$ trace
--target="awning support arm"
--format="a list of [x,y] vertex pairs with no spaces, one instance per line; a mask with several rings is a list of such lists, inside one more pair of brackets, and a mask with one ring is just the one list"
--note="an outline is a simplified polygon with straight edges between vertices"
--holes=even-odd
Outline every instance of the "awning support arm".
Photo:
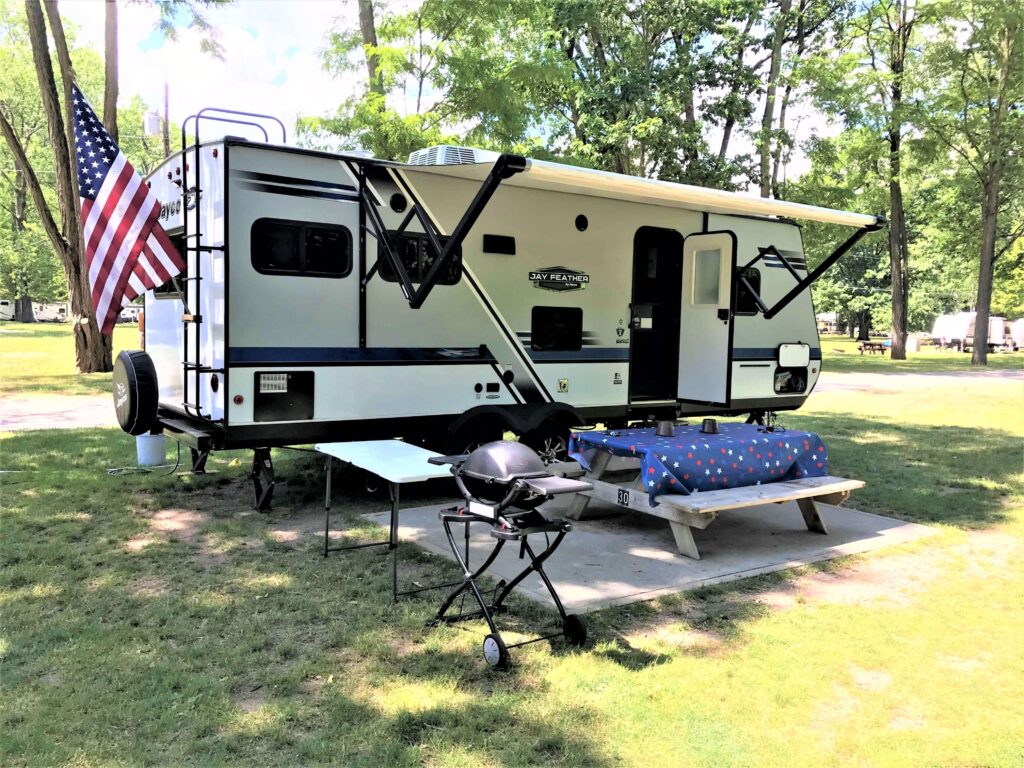
[[[463,242],[501,182],[526,169],[527,165],[525,158],[511,154],[502,154],[495,163],[452,232],[442,244],[439,232],[401,174],[394,174],[410,202],[412,209],[403,220],[397,231],[403,233],[415,214],[437,256],[418,287],[414,285],[398,254],[374,200],[367,189],[361,196],[361,203],[366,210],[383,252],[383,257],[387,261],[412,309],[417,309],[422,306],[439,278],[458,252]],[[370,279],[379,264],[375,264],[366,279]]]
[[773,318],[819,278],[840,258],[848,252],[866,235],[880,230],[887,224],[883,216],[877,216],[874,224],[857,230],[844,242],[833,251],[828,257],[803,279],[799,279],[795,270],[784,255],[773,249],[772,255],[780,259],[783,264],[798,280],[796,285],[772,307],[767,307],[762,298],[753,288],[743,273],[766,254],[763,253],[743,267],[737,270],[737,278],[757,305],[766,320]]

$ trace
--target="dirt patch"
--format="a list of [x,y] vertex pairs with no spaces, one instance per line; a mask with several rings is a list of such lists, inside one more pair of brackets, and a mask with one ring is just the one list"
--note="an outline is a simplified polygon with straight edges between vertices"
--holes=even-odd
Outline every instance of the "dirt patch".
[[125,542],[125,547],[128,551],[137,552],[152,544],[176,540],[191,542],[195,540],[199,532],[200,526],[208,520],[208,515],[194,510],[176,509],[161,509],[147,516],[149,531],[133,536]]
[[155,576],[148,576],[138,578],[129,584],[127,588],[128,593],[134,597],[145,598],[156,598],[166,595],[169,589],[169,584],[165,579]]
[[895,731],[902,731],[921,730],[925,728],[927,723],[924,717],[917,713],[911,710],[900,710],[898,714],[888,724],[889,729]]
[[866,670],[855,666],[851,668],[851,673],[854,683],[862,690],[875,693],[885,690],[892,683],[892,676],[890,673],[878,670]]
[[268,695],[265,687],[261,684],[245,684],[236,693],[232,695],[232,701],[236,708],[246,713],[250,713],[254,712],[262,707],[266,701]]
[[987,659],[991,658],[991,654],[982,654],[982,658],[972,658],[968,659],[952,656],[944,657],[940,659],[940,663],[949,668],[962,673],[970,673],[985,668]]

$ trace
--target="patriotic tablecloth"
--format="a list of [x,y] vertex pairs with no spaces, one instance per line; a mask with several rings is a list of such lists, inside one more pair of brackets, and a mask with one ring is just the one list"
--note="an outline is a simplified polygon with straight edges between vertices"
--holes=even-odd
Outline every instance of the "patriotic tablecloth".
[[684,494],[815,476],[826,476],[828,472],[826,447],[820,437],[814,433],[776,428],[769,432],[764,426],[738,423],[719,423],[719,434],[701,434],[700,425],[674,426],[674,437],[658,437],[655,428],[626,429],[572,433],[569,445],[569,455],[586,469],[590,468],[584,452],[591,448],[617,455],[640,458],[643,481],[653,507],[656,496],[666,493]]

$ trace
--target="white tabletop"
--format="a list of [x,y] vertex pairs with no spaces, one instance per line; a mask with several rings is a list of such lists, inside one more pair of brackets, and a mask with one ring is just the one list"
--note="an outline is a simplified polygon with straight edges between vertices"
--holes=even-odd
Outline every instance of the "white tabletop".
[[353,465],[393,483],[417,482],[452,476],[448,465],[432,465],[427,462],[428,458],[441,455],[417,446],[396,440],[366,441],[322,443],[314,446],[316,451]]

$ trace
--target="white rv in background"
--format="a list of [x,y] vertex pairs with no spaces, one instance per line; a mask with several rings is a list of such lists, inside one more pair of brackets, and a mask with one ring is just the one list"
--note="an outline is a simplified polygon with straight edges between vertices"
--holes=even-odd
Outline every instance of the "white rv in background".
[[[162,205],[161,223],[188,261],[187,270],[145,296],[145,352],[134,353],[156,380],[152,417],[129,419],[134,434],[155,428],[190,446],[199,466],[209,450],[250,447],[269,463],[268,447],[336,440],[403,437],[452,453],[512,431],[549,458],[563,451],[570,426],[710,414],[750,414],[750,419],[802,406],[819,377],[821,352],[809,285],[866,234],[885,226],[882,218],[461,148],[437,147],[414,154],[408,164],[227,138],[194,145],[167,159],[147,180]],[[810,271],[803,249],[800,219],[853,228],[847,241]]]
[[[942,315],[935,320],[931,334],[933,341],[944,348],[953,348],[965,352],[973,350],[976,312],[965,312]],[[1004,345],[1006,334],[1006,319],[998,316],[989,316],[988,348],[990,352]]]
[[33,308],[34,316],[37,322],[66,322],[69,316],[70,309],[69,304],[65,303],[34,303]]
[[0,299],[0,320],[4,320],[6,321],[13,320],[15,312],[15,303],[13,300],[5,299]]

